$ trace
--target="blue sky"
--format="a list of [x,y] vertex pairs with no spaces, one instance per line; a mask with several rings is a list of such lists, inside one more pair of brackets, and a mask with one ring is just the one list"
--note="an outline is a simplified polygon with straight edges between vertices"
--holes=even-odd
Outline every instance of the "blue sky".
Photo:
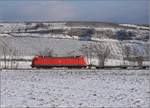
[[103,22],[105,21],[109,22],[124,23],[149,24],[149,13],[148,15],[149,9],[149,0],[55,0],[46,0],[42,1],[38,0],[9,0],[0,0],[0,20],[1,22],[6,21],[11,21],[9,22],[18,21],[99,21]]

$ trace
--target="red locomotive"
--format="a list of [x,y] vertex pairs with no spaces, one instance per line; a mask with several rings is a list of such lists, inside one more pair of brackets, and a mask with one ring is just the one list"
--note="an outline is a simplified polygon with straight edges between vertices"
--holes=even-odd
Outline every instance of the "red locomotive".
[[88,63],[87,62],[86,58],[82,56],[70,57],[53,57],[41,56],[38,56],[34,57],[32,61],[32,65],[31,65],[32,67],[41,68],[47,68],[60,67],[75,68],[86,68]]

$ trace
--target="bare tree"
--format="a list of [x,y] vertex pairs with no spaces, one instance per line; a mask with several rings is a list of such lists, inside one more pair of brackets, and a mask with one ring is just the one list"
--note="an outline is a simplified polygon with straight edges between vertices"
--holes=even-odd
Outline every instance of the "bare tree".
[[10,69],[14,68],[12,67],[16,65],[16,61],[13,60],[15,59],[14,56],[16,56],[17,52],[17,50],[9,49],[5,46],[2,46],[3,59],[2,57],[3,67],[4,69],[8,68],[12,68]]
[[4,69],[8,68],[7,67],[7,50],[5,46],[3,46],[3,57],[4,65]]
[[[124,53],[125,51],[125,58],[123,58],[129,62],[129,65],[136,65],[137,62],[139,66],[139,61],[142,60],[140,57],[142,54],[140,54],[140,53],[136,47],[129,46],[125,46]],[[135,64],[132,64],[133,63]]]
[[[143,65],[144,57],[143,53],[141,53],[136,49],[138,48],[133,48],[132,50],[130,46],[125,46],[125,50],[123,51],[125,51],[126,59],[127,60],[130,62],[132,61],[133,62],[138,64],[138,65],[140,69]],[[130,63],[128,64],[132,65]],[[134,63],[134,65],[135,65],[135,64]]]
[[89,44],[83,44],[79,50],[82,54],[89,58],[90,62],[89,62],[91,66],[91,62],[92,54],[93,47],[92,43]]
[[130,60],[131,54],[131,48],[129,46],[125,46],[125,50],[123,51],[125,51],[126,59],[129,60]]
[[145,47],[146,55],[147,57],[146,56],[147,60],[150,60],[150,42],[145,42]]
[[110,51],[109,47],[103,44],[99,43],[95,44],[94,43],[93,50],[97,55],[99,60],[99,65],[100,67],[104,67],[105,65],[105,61],[108,56],[109,56],[110,52]]
[[11,69],[15,67],[16,69],[17,67],[18,66],[14,66],[17,65],[15,59],[14,61],[14,56],[15,58],[17,54],[17,50],[15,48],[14,50],[10,50],[10,67]]
[[136,57],[136,59],[138,63],[139,68],[142,68],[144,59],[145,58],[141,56],[137,56],[139,57]]
[[14,49],[10,48],[5,40],[1,39],[0,38],[0,42],[2,42],[3,43],[2,48],[2,52],[3,58],[2,58],[4,66],[3,68],[6,68],[4,69],[9,68],[9,63],[11,68],[14,66],[12,66],[13,64],[13,59],[17,52],[16,49]]
[[91,60],[92,56],[93,58],[92,54],[93,52],[95,56],[96,55],[98,57],[99,63],[99,67],[104,67],[106,58],[109,56],[110,52],[110,51],[109,47],[103,44],[99,43],[90,43],[92,44],[83,45],[80,50],[83,54],[90,58],[90,62]]

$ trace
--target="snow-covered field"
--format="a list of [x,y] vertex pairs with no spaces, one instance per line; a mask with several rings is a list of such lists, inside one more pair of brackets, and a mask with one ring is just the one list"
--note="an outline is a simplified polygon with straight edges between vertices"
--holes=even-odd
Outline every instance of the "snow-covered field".
[[59,107],[112,107],[116,108],[120,107],[124,108],[131,107],[137,107],[150,108],[150,70],[4,70],[0,71],[1,79],[1,107]]

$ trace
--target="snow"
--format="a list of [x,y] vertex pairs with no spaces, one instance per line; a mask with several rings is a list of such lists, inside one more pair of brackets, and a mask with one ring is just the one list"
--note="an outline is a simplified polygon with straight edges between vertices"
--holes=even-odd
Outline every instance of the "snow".
[[150,108],[150,87],[149,83],[150,71],[148,70],[90,70],[27,70],[4,70],[0,71],[1,79],[1,107],[109,107],[114,108],[123,107],[121,108],[130,107],[137,107]]
[[143,29],[150,30],[150,28],[149,27],[139,26],[132,24],[120,24],[118,25],[129,27],[133,27],[139,29]]

